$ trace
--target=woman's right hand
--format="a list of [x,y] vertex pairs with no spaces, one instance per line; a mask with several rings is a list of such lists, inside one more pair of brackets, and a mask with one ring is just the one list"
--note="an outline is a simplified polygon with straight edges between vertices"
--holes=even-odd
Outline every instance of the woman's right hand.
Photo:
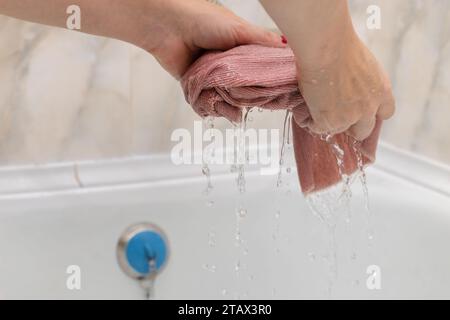
[[[386,73],[373,55],[355,34],[350,41],[340,46],[333,54],[333,59],[323,59],[318,55],[318,61],[298,66],[300,89],[308,105],[311,116],[308,122],[300,124],[309,128],[312,132],[320,134],[330,133],[334,134],[344,132],[361,141],[368,137],[374,129],[377,117],[384,120],[389,118],[394,114],[395,104],[390,81]],[[321,59],[330,61],[323,66]]]
[[311,118],[307,121],[302,121],[305,115],[296,117],[300,125],[308,128],[312,131],[319,134],[334,134],[346,132],[358,140],[364,140],[373,130],[377,118],[386,119],[392,116],[395,108],[395,104],[389,79],[385,72],[374,56],[359,38],[354,29],[347,0],[260,0],[268,12],[288,39],[289,43],[297,58],[299,87],[309,107]]

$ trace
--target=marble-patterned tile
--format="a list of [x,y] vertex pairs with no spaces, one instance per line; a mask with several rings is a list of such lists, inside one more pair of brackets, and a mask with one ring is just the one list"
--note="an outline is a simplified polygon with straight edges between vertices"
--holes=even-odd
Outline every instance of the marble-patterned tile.
[[79,106],[77,115],[73,122],[69,136],[62,151],[61,157],[63,160],[96,158],[103,157],[120,157],[131,153],[133,133],[133,113],[131,101],[130,60],[130,54],[131,48],[126,44],[116,41],[101,40],[95,54],[95,60],[89,69],[88,85],[83,95],[84,99]]
[[[448,112],[450,103],[450,84],[448,76],[448,65],[450,58],[448,48],[450,37],[450,3],[446,1],[435,0],[425,1],[391,1],[387,0],[369,1],[352,1],[356,5],[352,8],[355,15],[355,24],[362,37],[377,56],[390,74],[397,102],[397,110],[395,116],[385,124],[383,131],[383,139],[402,148],[429,156],[450,164],[450,140],[443,137],[450,136],[450,126],[442,119],[450,119]],[[366,15],[364,9],[371,4],[380,5],[382,16],[381,30],[368,30],[365,26]]]

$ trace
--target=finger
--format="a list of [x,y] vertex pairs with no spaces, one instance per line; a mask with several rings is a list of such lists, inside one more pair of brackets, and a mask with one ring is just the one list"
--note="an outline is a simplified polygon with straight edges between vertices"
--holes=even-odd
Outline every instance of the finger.
[[241,45],[250,44],[257,44],[265,46],[274,47],[285,47],[286,43],[283,37],[275,33],[253,25],[245,23],[244,25],[239,28],[236,32],[236,40],[237,44]]
[[329,134],[333,135],[345,132],[346,131],[351,127],[351,124],[342,126],[328,125],[324,126],[323,124],[312,121],[310,121],[310,122],[307,126],[313,133],[320,134]]
[[312,121],[308,124],[308,128],[313,132],[317,134],[336,134],[341,133],[346,131],[353,125],[358,121],[358,118],[350,115],[344,112],[328,111],[322,111],[318,113],[311,112]]
[[394,115],[395,111],[395,99],[392,93],[390,92],[385,100],[380,107],[377,112],[377,116],[382,120],[386,120],[390,118]]
[[301,128],[307,127],[311,120],[311,116],[307,108],[305,107],[294,107],[292,111],[294,120],[298,126],[303,127]]
[[348,129],[347,133],[358,141],[362,141],[369,137],[370,135],[373,131],[375,127],[376,123],[376,119],[375,117],[371,117],[371,118],[359,121]]

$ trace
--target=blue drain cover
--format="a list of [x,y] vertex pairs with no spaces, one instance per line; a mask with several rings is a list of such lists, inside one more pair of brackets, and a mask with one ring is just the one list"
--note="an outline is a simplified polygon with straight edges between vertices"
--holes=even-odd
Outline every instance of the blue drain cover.
[[167,257],[167,247],[165,241],[160,234],[152,231],[144,231],[135,235],[128,243],[126,250],[126,257],[130,266],[138,273],[144,275],[148,275],[150,271],[149,261],[155,258],[156,265],[156,269],[158,272],[164,264]]

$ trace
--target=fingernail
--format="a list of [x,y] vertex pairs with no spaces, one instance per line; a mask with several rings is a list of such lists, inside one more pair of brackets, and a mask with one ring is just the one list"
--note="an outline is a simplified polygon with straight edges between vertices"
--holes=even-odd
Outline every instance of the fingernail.
[[283,44],[287,44],[288,43],[287,38],[283,35],[281,35],[281,40]]

